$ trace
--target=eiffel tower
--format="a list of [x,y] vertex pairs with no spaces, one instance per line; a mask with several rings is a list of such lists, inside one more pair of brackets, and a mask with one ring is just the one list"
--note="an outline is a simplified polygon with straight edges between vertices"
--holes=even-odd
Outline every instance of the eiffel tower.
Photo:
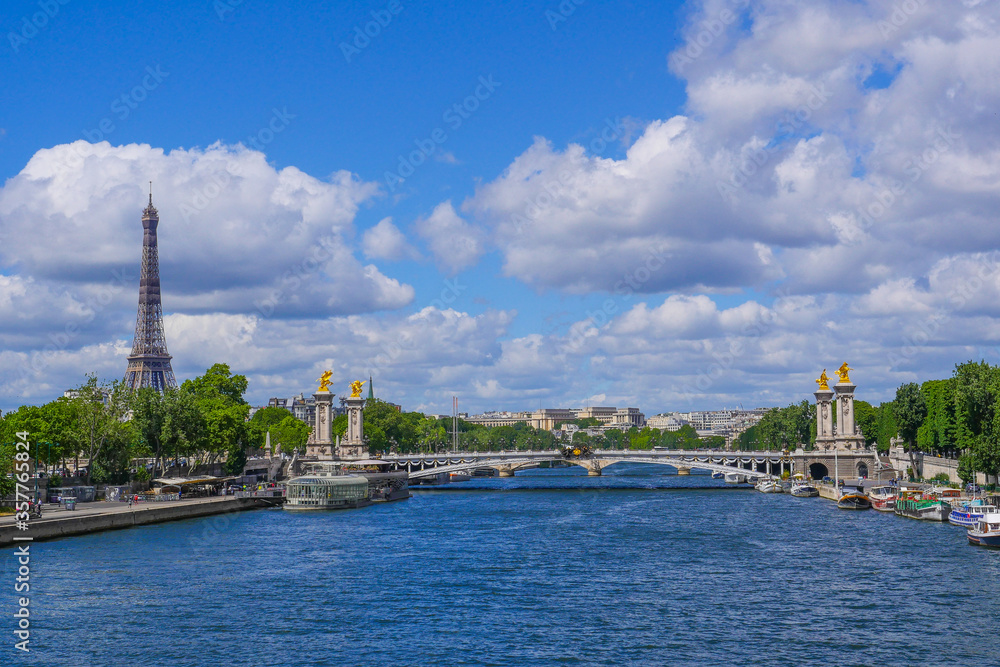
[[133,389],[151,387],[162,393],[168,388],[177,386],[167,350],[163,327],[156,230],[159,222],[158,213],[153,204],[150,186],[149,204],[143,211],[142,220],[144,235],[138,308],[133,347],[124,380],[126,387]]

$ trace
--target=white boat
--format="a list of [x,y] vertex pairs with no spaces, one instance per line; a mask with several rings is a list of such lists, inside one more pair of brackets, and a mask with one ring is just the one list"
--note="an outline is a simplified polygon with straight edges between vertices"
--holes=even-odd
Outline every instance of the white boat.
[[894,512],[897,498],[897,489],[892,486],[881,486],[870,489],[867,494],[871,502],[873,509],[884,512]]
[[983,498],[974,498],[970,500],[961,502],[954,505],[948,517],[949,523],[969,528],[974,527],[978,521],[988,514],[1000,513],[1000,508],[988,500]]
[[817,488],[805,483],[795,483],[791,489],[790,494],[795,497],[819,497],[819,491]]
[[726,474],[720,471],[717,471],[712,473],[711,477],[714,479],[724,479]]
[[343,509],[362,507],[371,504],[368,480],[363,476],[347,474],[335,474],[331,472],[314,472],[289,480],[286,485],[286,501],[283,508],[290,511]]
[[978,520],[975,525],[967,530],[967,537],[970,544],[998,548],[1000,548],[1000,514],[992,513],[986,515]]
[[726,473],[725,478],[725,482],[731,484],[737,484],[746,483],[747,479],[745,474],[739,473]]
[[755,488],[762,493],[783,493],[783,488],[779,480],[764,479],[758,483]]

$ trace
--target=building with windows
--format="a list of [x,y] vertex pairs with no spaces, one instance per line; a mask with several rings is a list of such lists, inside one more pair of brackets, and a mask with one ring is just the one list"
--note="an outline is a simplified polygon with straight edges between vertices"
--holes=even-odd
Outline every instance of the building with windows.
[[537,429],[552,431],[556,430],[560,424],[587,418],[596,418],[601,426],[624,429],[644,426],[645,416],[638,408],[587,407],[585,408],[545,408],[530,412],[493,411],[462,418],[469,423],[490,427],[509,426],[519,423],[529,424]]

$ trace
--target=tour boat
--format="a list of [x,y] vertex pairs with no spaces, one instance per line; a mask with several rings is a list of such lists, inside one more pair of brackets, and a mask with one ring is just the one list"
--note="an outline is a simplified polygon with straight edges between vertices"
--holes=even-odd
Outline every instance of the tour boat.
[[368,481],[364,476],[347,474],[335,474],[331,472],[315,472],[291,479],[286,483],[286,501],[283,508],[291,511],[345,509],[361,507],[371,504]]
[[1000,513],[990,513],[979,519],[973,527],[967,530],[967,536],[970,544],[996,548],[1000,548]]
[[956,504],[949,514],[948,519],[949,523],[968,528],[974,527],[976,523],[986,515],[1000,512],[1000,508],[986,499],[982,498],[974,498],[970,500]]
[[867,495],[871,501],[873,509],[883,512],[894,512],[897,496],[897,491],[895,487],[889,486],[881,486],[870,489]]
[[776,480],[765,479],[758,483],[755,488],[762,493],[783,493],[783,489],[780,481]]
[[805,483],[800,482],[792,486],[790,494],[795,497],[815,497],[819,496],[819,490],[815,487]]
[[856,510],[866,510],[871,508],[872,504],[870,500],[860,487],[844,486],[841,491],[841,494],[836,506],[841,509]]
[[919,494],[913,491],[903,491],[897,499],[894,512],[898,515],[921,520],[946,521],[952,509],[949,502],[929,494]]

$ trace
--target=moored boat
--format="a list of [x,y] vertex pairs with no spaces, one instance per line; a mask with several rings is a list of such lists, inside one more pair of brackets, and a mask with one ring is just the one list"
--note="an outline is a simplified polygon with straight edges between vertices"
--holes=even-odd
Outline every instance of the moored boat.
[[872,505],[870,500],[860,487],[849,486],[845,486],[841,488],[841,493],[836,506],[841,509],[856,510],[865,510],[870,509]]
[[967,536],[969,543],[981,546],[1000,548],[1000,513],[989,513],[977,521],[975,525],[967,530]]
[[947,520],[952,508],[949,502],[929,494],[923,494],[913,491],[902,491],[896,501],[894,510],[897,515],[920,520],[943,521]]
[[790,494],[795,497],[819,497],[819,490],[815,487],[805,483],[798,483],[793,485],[790,491]]
[[967,501],[956,503],[949,514],[948,519],[949,523],[969,528],[973,527],[976,523],[986,515],[1000,512],[1000,508],[992,502],[984,498],[974,498]]
[[894,512],[897,498],[897,489],[892,486],[881,486],[870,489],[867,494],[871,502],[873,509],[883,512]]
[[737,484],[746,483],[747,479],[746,475],[739,473],[725,473],[725,482],[731,484]]
[[720,471],[716,471],[711,474],[712,479],[724,479],[726,475],[722,472]]
[[282,508],[292,511],[344,509],[362,507],[371,504],[368,480],[363,476],[348,474],[335,474],[331,472],[315,472],[291,479],[286,483],[286,501]]
[[797,497],[819,497],[819,492],[818,488],[803,482],[801,482],[793,485],[790,491],[790,495]]
[[779,480],[766,479],[759,482],[755,487],[759,491],[763,493],[783,493],[783,488]]

